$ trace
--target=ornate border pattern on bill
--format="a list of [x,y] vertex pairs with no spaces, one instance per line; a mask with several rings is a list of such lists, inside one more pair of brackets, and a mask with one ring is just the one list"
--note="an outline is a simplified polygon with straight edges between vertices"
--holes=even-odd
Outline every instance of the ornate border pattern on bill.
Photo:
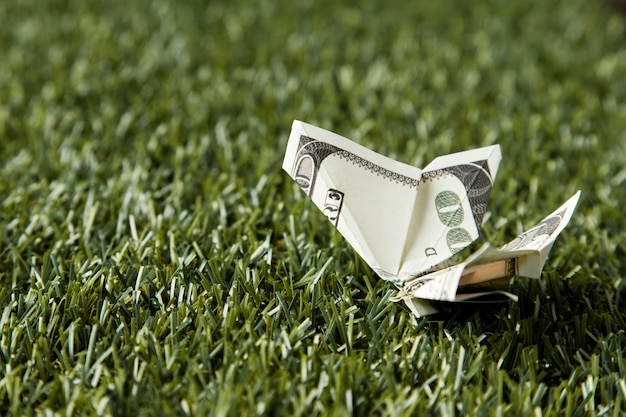
[[318,171],[324,160],[331,155],[335,155],[349,162],[392,181],[412,187],[418,187],[419,180],[405,176],[384,168],[353,153],[332,145],[332,144],[301,135],[299,143],[291,172],[292,176],[305,192],[310,196],[313,191]]

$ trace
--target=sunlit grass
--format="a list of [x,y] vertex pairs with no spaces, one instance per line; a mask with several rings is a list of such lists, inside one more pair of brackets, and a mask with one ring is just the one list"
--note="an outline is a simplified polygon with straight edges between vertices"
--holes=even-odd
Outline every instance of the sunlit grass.
[[[334,2],[109,2],[12,1],[0,3],[0,285],[0,415],[411,415],[623,415],[626,410],[626,266],[626,221],[622,212],[626,199],[626,41],[623,18],[599,1],[458,2],[450,1],[397,4],[367,0],[350,7]],[[512,288],[520,302],[491,305],[442,305],[443,314],[416,320],[402,305],[389,302],[396,289],[376,277],[279,167],[293,118],[320,125],[401,161],[423,166],[438,155],[494,143],[502,145],[503,157],[484,227],[484,238],[500,244],[538,221],[580,188],[584,192],[574,217],[556,243],[541,280],[515,279]]]

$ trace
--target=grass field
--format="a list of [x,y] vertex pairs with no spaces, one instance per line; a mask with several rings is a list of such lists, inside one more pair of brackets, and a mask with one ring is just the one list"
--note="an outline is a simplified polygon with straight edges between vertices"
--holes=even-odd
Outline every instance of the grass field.
[[[432,415],[623,416],[626,411],[626,40],[625,18],[599,0],[519,1],[498,0],[397,2],[273,1],[8,1],[0,5],[0,415]],[[515,279],[511,288],[520,301],[486,306],[443,306],[444,313],[416,320],[403,305],[389,302],[395,287],[377,278],[280,168],[291,124],[295,118],[327,128],[403,162],[423,166],[438,155],[499,142],[504,154],[484,225],[484,238],[499,245],[534,224],[580,188],[583,193],[576,214],[555,245],[541,280]]]

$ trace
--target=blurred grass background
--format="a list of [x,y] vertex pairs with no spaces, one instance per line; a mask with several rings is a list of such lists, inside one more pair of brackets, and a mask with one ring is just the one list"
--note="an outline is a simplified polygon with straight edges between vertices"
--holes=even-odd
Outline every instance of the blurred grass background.
[[[625,226],[626,180],[626,40],[623,16],[602,1],[510,1],[500,0],[418,2],[250,1],[6,1],[0,8],[0,415],[564,415],[623,415],[626,410]],[[487,239],[500,244],[541,219],[578,189],[584,191],[577,212],[555,246],[541,280],[516,279],[512,288],[521,301],[490,306],[444,306],[444,314],[416,320],[403,306],[387,302],[396,290],[376,277],[279,168],[294,117],[330,129],[389,156],[421,167],[438,155],[494,143],[502,145],[503,157],[484,228]]]

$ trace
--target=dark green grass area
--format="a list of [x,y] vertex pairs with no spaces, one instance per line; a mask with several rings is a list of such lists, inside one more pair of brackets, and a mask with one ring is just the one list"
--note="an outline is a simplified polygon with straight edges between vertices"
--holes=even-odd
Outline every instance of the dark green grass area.
[[[626,41],[624,18],[600,0],[513,1],[508,0],[393,2],[187,1],[16,1],[0,3],[0,415],[435,415],[622,416],[626,411]],[[291,124],[294,117],[332,130],[386,155],[421,167],[438,155],[499,142],[504,154],[484,225],[484,238],[499,245],[537,222],[580,188],[583,192],[576,214],[557,242],[540,280],[516,278],[511,288],[520,301],[491,305],[443,305],[439,315],[416,320],[404,306],[390,302],[395,287],[377,278],[280,168]]]

